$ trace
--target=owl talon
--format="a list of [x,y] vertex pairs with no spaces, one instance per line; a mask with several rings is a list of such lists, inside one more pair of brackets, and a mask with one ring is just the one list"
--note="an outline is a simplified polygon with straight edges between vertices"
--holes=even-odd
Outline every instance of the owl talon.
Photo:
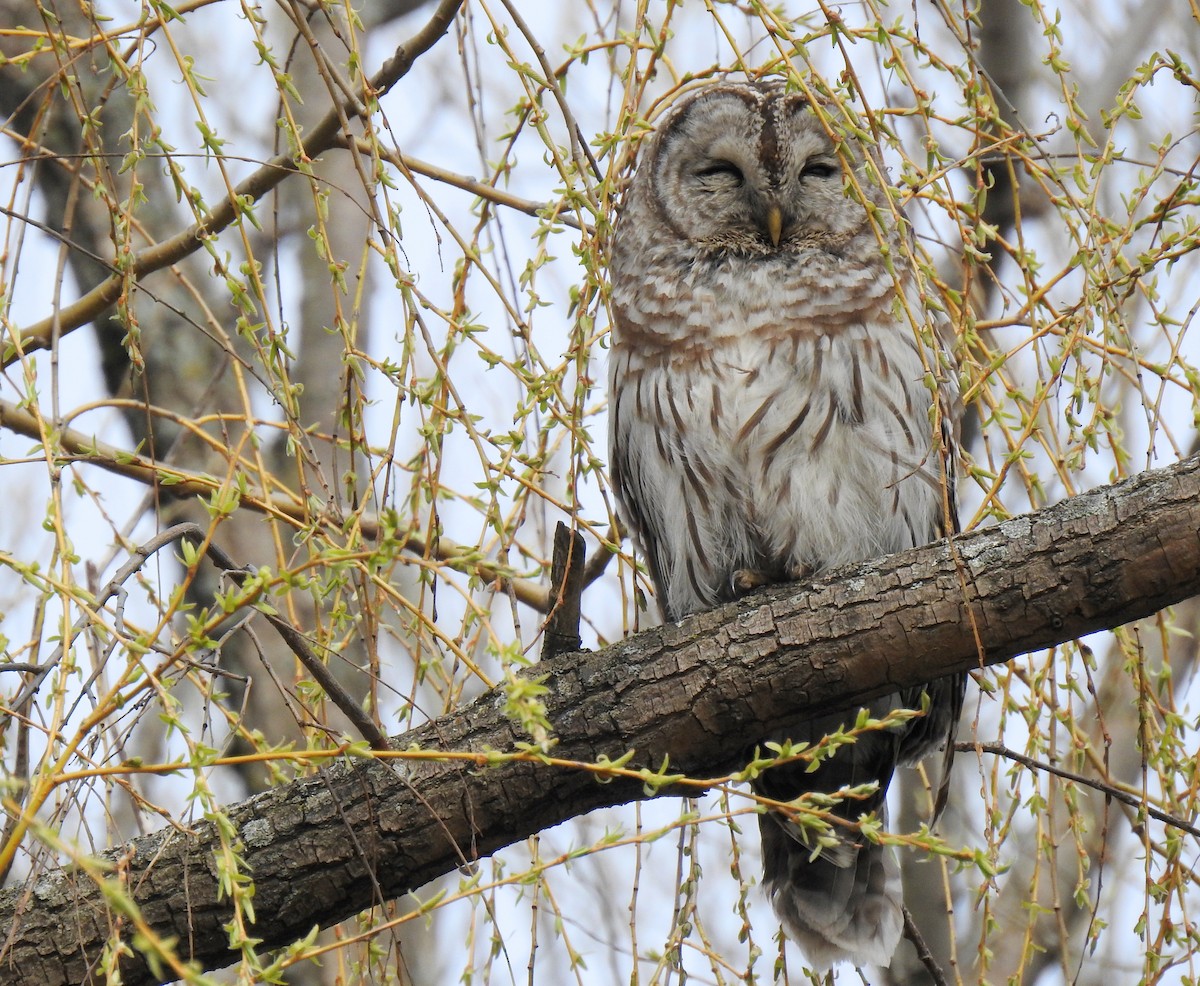
[[811,577],[813,573],[813,569],[808,565],[801,563],[792,563],[787,566],[787,578],[791,581],[798,581],[805,580]]
[[741,569],[733,572],[732,585],[736,595],[740,597],[771,583],[770,577],[764,572],[748,569]]

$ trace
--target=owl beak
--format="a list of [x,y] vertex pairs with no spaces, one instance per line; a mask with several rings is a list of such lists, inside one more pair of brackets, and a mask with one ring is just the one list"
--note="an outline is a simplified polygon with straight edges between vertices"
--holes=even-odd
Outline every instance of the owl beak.
[[766,227],[773,246],[778,247],[782,235],[783,219],[780,207],[776,205],[772,205],[767,209],[766,220]]

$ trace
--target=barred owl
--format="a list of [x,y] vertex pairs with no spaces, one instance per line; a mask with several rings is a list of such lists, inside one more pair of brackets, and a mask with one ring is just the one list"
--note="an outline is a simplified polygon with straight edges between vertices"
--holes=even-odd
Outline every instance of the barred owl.
[[[958,387],[936,325],[917,330],[908,314],[924,311],[886,192],[871,180],[862,149],[845,143],[839,152],[805,98],[778,85],[717,83],[703,87],[674,106],[645,144],[615,230],[610,258],[614,320],[610,365],[610,462],[620,513],[645,559],[664,617],[671,620],[728,601],[764,583],[807,577],[839,565],[918,546],[942,536],[953,521],[953,446]],[[784,812],[760,815],[765,887],[785,928],[817,968],[840,962],[887,964],[903,926],[898,868],[893,854],[844,826],[835,844],[818,848]],[[944,801],[946,768],[966,682],[958,675],[872,702],[872,716],[928,703],[924,715],[890,731],[866,732],[811,772],[801,761],[765,770],[755,789],[778,802],[875,783],[873,794],[842,797],[834,812],[853,823],[865,812],[884,819],[886,789],[896,765],[915,762],[940,747],[947,750],[937,807]],[[848,711],[796,723],[789,735],[763,738],[813,743],[856,718]]]

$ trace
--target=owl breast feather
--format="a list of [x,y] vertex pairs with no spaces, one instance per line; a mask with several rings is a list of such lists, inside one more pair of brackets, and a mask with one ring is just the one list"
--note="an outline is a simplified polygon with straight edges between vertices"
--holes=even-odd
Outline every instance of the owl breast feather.
[[[745,286],[725,292],[697,285],[671,319],[653,304],[628,323],[614,353],[615,367],[634,387],[632,402],[623,396],[617,427],[654,440],[632,461],[643,524],[653,528],[656,576],[667,589],[667,611],[678,616],[730,599],[732,574],[743,569],[780,573],[814,571],[919,545],[935,538],[941,507],[938,456],[934,453],[927,374],[928,357],[911,329],[898,324],[884,298],[852,318],[828,315],[808,291],[796,290],[794,302],[776,287],[769,305]],[[656,347],[647,340],[670,333],[679,341]]]

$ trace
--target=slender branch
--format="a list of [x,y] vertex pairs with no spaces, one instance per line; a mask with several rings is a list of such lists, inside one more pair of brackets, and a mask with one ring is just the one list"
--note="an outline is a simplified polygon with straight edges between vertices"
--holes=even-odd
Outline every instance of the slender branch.
[[[74,623],[70,634],[64,635],[48,661],[36,669],[24,683],[20,691],[4,710],[24,722],[28,717],[29,706],[44,680],[61,663],[65,648],[96,619],[95,613],[121,591],[124,583],[143,567],[146,561],[164,547],[178,540],[191,525],[181,524],[167,529],[133,550],[132,555],[96,595],[94,605],[83,607],[84,612]],[[14,862],[16,852],[38,808],[39,804],[25,805],[30,788],[25,785],[19,787],[14,798],[5,804],[7,817],[0,839],[0,880],[6,879]],[[86,692],[102,672],[98,666],[80,689]]]
[[1200,838],[1200,829],[1175,815],[1165,812],[1111,784],[1075,773],[1049,763],[1026,756],[1001,744],[963,742],[956,745],[956,749],[964,753],[983,752],[1014,761],[1034,771],[1043,771],[1093,789],[1138,811],[1143,811],[1148,815],[1165,824]]
[[[98,593],[94,604],[72,625],[72,633],[63,641],[69,641],[83,631],[95,618],[95,612],[103,607],[120,589],[122,585],[144,565],[147,560],[164,547],[178,540],[197,525],[184,523],[167,529],[133,550],[130,557]],[[11,703],[11,708],[20,711],[36,692],[45,678],[61,662],[65,642],[60,642],[51,656],[44,664],[31,667],[37,673],[25,683],[21,691]],[[89,686],[97,673],[85,684],[85,688]]]
[[567,212],[555,213],[555,203],[538,201],[522,198],[488,183],[449,170],[406,154],[380,147],[362,138],[354,138],[352,143],[343,136],[339,141],[340,146],[351,147],[365,155],[375,155],[402,170],[406,170],[469,192],[481,198],[537,218],[552,218],[554,222],[577,229],[583,229],[590,235],[595,231],[589,226],[581,225],[580,221]]
[[[110,473],[134,480],[154,489],[160,497],[183,499],[195,497],[208,498],[224,487],[225,481],[219,478],[191,472],[109,444],[76,429],[63,428],[55,432],[57,447],[66,457],[77,457]],[[550,603],[548,588],[543,584],[514,576],[487,562],[449,537],[439,537],[432,550],[428,550],[425,540],[413,534],[405,542],[404,549],[418,556],[431,556],[459,571],[465,571],[512,591],[518,600],[539,612],[548,612]],[[318,522],[332,534],[343,531],[342,520],[328,503],[320,514],[315,513],[311,503],[292,493],[269,494],[252,486],[238,498],[239,506],[300,527],[308,527]],[[42,441],[44,424],[36,414],[11,402],[0,400],[0,426],[38,441]],[[375,517],[365,514],[357,524],[364,537],[372,539],[379,537],[380,525]]]
[[[588,587],[602,576],[615,552],[602,548],[586,563],[583,578],[583,588]],[[605,535],[604,541],[618,544],[626,537],[627,532],[619,522],[614,522]]]
[[[49,347],[52,341],[94,320],[117,301],[129,276],[136,280],[178,262],[202,248],[204,243],[239,219],[248,204],[257,202],[289,176],[302,173],[297,161],[306,163],[336,146],[345,115],[365,115],[366,109],[356,100],[347,100],[343,105],[334,107],[308,133],[297,152],[276,155],[237,186],[232,197],[218,202],[203,221],[195,223],[169,239],[138,251],[127,265],[127,271],[115,273],[82,295],[78,300],[20,332],[10,343],[0,361],[0,367],[7,367],[24,355]],[[464,0],[443,0],[427,24],[405,44],[401,44],[370,81],[370,91],[375,99],[389,91],[411,68],[418,57],[426,52],[447,32]]]
[[903,906],[902,911],[904,926],[904,934],[914,946],[918,958],[930,976],[934,986],[948,986],[946,978],[920,932],[907,906]]
[[[386,752],[391,749],[387,737],[356,700],[346,690],[321,659],[313,652],[303,634],[280,617],[265,611],[261,614],[279,634],[281,638],[322,689],[376,751]],[[183,536],[198,547],[202,546],[212,561],[241,586],[254,571],[240,566],[218,546],[207,542],[207,535],[203,528],[192,524]]]

